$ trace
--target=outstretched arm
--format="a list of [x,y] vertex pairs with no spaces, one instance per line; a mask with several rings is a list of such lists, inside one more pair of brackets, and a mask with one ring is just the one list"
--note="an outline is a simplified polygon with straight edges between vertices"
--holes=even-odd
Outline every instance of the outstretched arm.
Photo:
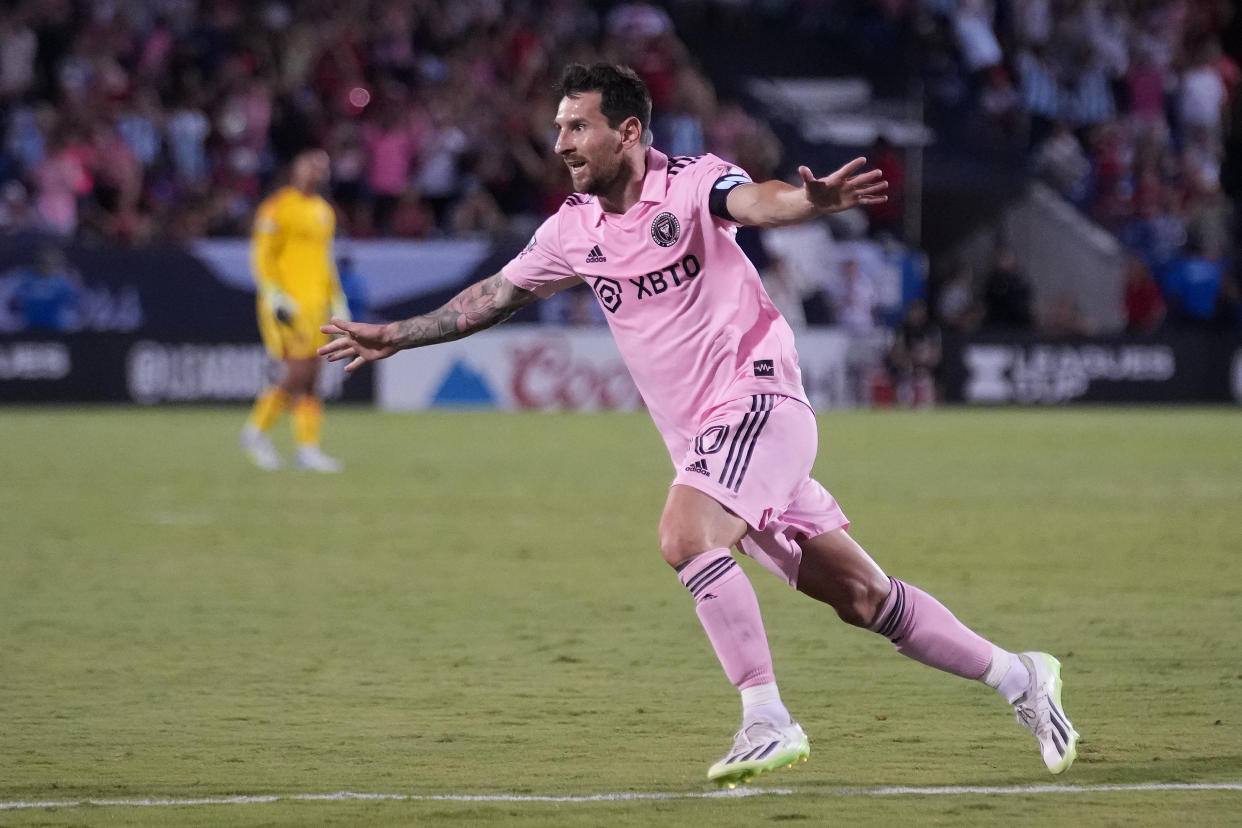
[[518,287],[499,272],[468,287],[439,309],[426,314],[383,325],[349,322],[336,318],[321,328],[322,332],[339,337],[317,351],[331,362],[352,358],[345,371],[352,371],[366,362],[385,358],[401,350],[420,347],[459,339],[500,323],[537,299],[534,293]]
[[888,185],[879,169],[859,174],[867,159],[859,157],[824,178],[816,178],[805,165],[798,168],[802,186],[795,186],[777,180],[739,185],[730,191],[726,202],[729,213],[740,224],[773,227],[801,223],[823,214],[842,211],[858,205],[880,204],[888,200],[884,193]]

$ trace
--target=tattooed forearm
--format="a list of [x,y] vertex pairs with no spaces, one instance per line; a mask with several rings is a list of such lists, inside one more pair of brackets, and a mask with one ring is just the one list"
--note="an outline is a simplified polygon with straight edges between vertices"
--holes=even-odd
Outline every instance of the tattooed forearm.
[[439,309],[429,313],[394,323],[395,335],[389,343],[400,349],[414,348],[459,339],[500,323],[509,318],[520,309],[535,300],[535,294],[517,287],[499,273],[468,287]]

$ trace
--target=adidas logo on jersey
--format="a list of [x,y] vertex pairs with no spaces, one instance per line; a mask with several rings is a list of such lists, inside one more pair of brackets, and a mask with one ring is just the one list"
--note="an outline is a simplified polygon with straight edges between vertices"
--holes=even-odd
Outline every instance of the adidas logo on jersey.
[[695,472],[706,476],[710,476],[705,459],[699,459],[685,468],[685,471]]
[[588,253],[586,259],[586,263],[602,263],[607,261],[599,246],[595,245]]

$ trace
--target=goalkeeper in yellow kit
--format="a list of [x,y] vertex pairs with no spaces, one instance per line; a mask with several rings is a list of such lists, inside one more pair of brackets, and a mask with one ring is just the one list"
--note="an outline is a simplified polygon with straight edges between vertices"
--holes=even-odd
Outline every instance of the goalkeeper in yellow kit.
[[243,448],[258,467],[268,470],[279,469],[284,463],[266,433],[286,408],[290,408],[297,447],[296,465],[300,468],[324,472],[340,471],[342,464],[322,452],[319,447],[323,406],[316,389],[320,363],[315,350],[331,338],[318,329],[332,317],[348,313],[335,268],[332,249],[335,226],[335,211],[320,192],[331,176],[328,153],[317,149],[301,152],[292,162],[289,184],[266,198],[257,210],[252,239],[252,265],[257,284],[257,315],[262,340],[272,358],[281,363],[283,374],[279,382],[266,388],[256,401],[240,439]]

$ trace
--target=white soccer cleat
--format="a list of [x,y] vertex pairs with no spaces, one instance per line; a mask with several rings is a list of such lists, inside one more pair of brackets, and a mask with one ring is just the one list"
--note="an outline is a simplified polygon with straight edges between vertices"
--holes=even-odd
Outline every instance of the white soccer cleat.
[[710,767],[707,776],[709,780],[721,786],[733,788],[738,784],[748,782],[761,773],[784,767],[791,767],[799,760],[806,761],[809,756],[809,740],[798,723],[791,720],[789,724],[781,726],[769,721],[755,721],[736,733],[732,748],[726,756]]
[[1060,676],[1060,662],[1050,654],[1039,652],[1026,652],[1018,655],[1029,671],[1030,679],[1026,691],[1013,704],[1018,722],[1034,734],[1039,744],[1042,757],[1049,770],[1054,774],[1061,773],[1070,767],[1076,757],[1076,745],[1079,735],[1064,712],[1061,701],[1062,683]]
[[298,449],[296,457],[296,465],[298,469],[327,473],[336,473],[343,471],[343,463],[327,455],[318,446],[304,446]]
[[257,467],[266,471],[274,471],[280,469],[283,465],[283,461],[280,455],[270,440],[263,432],[252,426],[247,425],[240,434],[240,443],[242,448],[251,460]]

